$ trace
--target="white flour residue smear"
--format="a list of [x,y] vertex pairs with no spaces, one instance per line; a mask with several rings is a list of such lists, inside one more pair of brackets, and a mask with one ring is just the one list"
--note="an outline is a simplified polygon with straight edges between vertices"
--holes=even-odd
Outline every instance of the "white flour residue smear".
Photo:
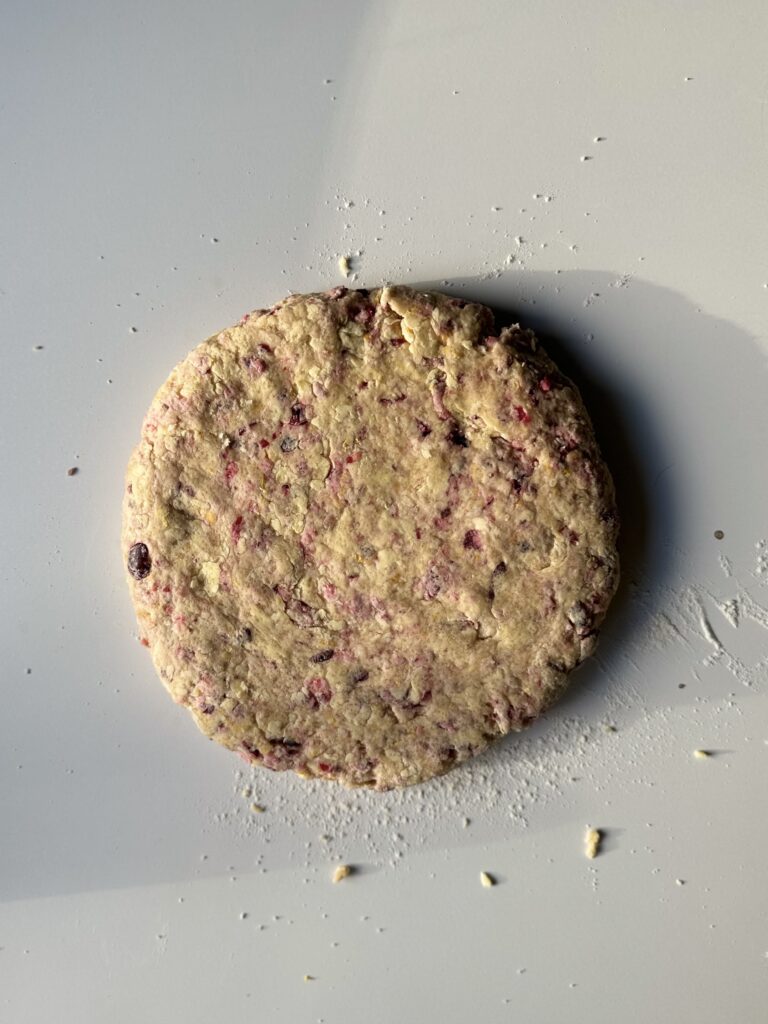
[[[768,655],[752,661],[737,653],[739,645],[739,631],[747,622],[768,631],[768,609],[756,600],[743,584],[725,596],[718,596],[710,587],[700,584],[692,584],[677,592],[667,591],[663,595],[665,607],[653,615],[650,641],[664,645],[669,641],[677,641],[693,652],[698,641],[705,641],[705,654],[691,666],[691,674],[699,680],[701,669],[721,665],[739,684],[752,688],[764,678],[768,664]],[[755,569],[749,574],[763,587],[768,580],[768,549],[764,540],[756,542],[756,556]],[[724,577],[729,580],[734,580],[731,562],[722,555],[719,560]],[[649,594],[644,600],[658,604],[658,595]]]

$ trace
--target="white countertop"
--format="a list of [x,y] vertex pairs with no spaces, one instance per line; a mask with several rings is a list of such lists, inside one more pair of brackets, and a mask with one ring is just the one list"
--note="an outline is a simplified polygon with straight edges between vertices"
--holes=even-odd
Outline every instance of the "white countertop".
[[[768,1019],[768,540],[768,137],[768,7],[756,0],[737,4],[512,2],[151,3],[9,2],[3,20],[0,103],[1,586],[4,713],[0,716],[0,1019],[9,1024],[158,1024],[223,1020],[388,1024],[392,1021],[761,1024]],[[206,742],[164,693],[137,638],[118,547],[123,470],[150,398],[172,367],[201,338],[287,293],[339,285],[338,256],[349,255],[360,287],[391,280],[434,285],[490,304],[542,332],[553,354],[582,387],[620,491],[624,580],[596,656],[580,670],[565,701],[533,729],[450,776],[402,794],[357,793],[247,769],[232,755]],[[592,862],[582,852],[586,825],[605,830],[602,853]],[[330,874],[343,861],[358,870],[337,886]]]

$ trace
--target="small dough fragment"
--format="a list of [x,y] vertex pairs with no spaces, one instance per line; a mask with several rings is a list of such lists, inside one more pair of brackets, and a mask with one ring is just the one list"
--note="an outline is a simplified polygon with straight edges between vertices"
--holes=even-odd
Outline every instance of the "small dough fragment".
[[351,272],[349,256],[343,255],[338,258],[338,268],[343,277],[349,277]]
[[696,749],[693,753],[693,757],[697,759],[706,759],[711,757],[711,752],[703,749]]
[[486,888],[490,888],[495,886],[496,882],[494,877],[488,873],[483,870],[480,874],[480,882],[482,887]]
[[598,829],[588,827],[585,836],[585,854],[587,858],[594,859],[598,855],[602,839],[602,832]]
[[336,866],[332,878],[333,883],[338,883],[352,874],[352,870],[351,866],[344,864]]

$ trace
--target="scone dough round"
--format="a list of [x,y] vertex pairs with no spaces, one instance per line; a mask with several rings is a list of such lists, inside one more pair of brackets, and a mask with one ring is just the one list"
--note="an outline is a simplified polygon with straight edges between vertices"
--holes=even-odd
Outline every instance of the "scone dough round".
[[497,738],[531,723],[563,690],[567,673],[590,653],[618,577],[614,491],[578,391],[543,352],[531,332],[515,326],[497,330],[488,308],[443,295],[387,286],[372,292],[336,288],[326,294],[293,295],[270,310],[258,310],[198,346],[171,374],[154,399],[128,467],[123,524],[124,559],[140,628],[164,685],[207,735],[264,767],[384,789],[422,782],[464,761]]

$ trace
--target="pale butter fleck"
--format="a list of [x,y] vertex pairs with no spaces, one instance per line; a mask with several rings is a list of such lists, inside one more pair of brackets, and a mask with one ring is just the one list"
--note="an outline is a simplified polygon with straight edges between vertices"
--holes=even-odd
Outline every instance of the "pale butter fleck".
[[482,887],[489,888],[493,887],[496,883],[494,877],[484,871],[480,873],[480,883]]
[[592,828],[587,828],[585,835],[585,854],[588,858],[593,859],[598,855],[599,850],[602,839],[602,834],[600,830]]
[[220,564],[214,561],[205,561],[201,563],[200,572],[206,590],[209,594],[213,595],[217,593],[219,589],[220,579]]
[[333,872],[332,879],[333,883],[338,883],[352,874],[352,868],[348,865],[338,865]]

